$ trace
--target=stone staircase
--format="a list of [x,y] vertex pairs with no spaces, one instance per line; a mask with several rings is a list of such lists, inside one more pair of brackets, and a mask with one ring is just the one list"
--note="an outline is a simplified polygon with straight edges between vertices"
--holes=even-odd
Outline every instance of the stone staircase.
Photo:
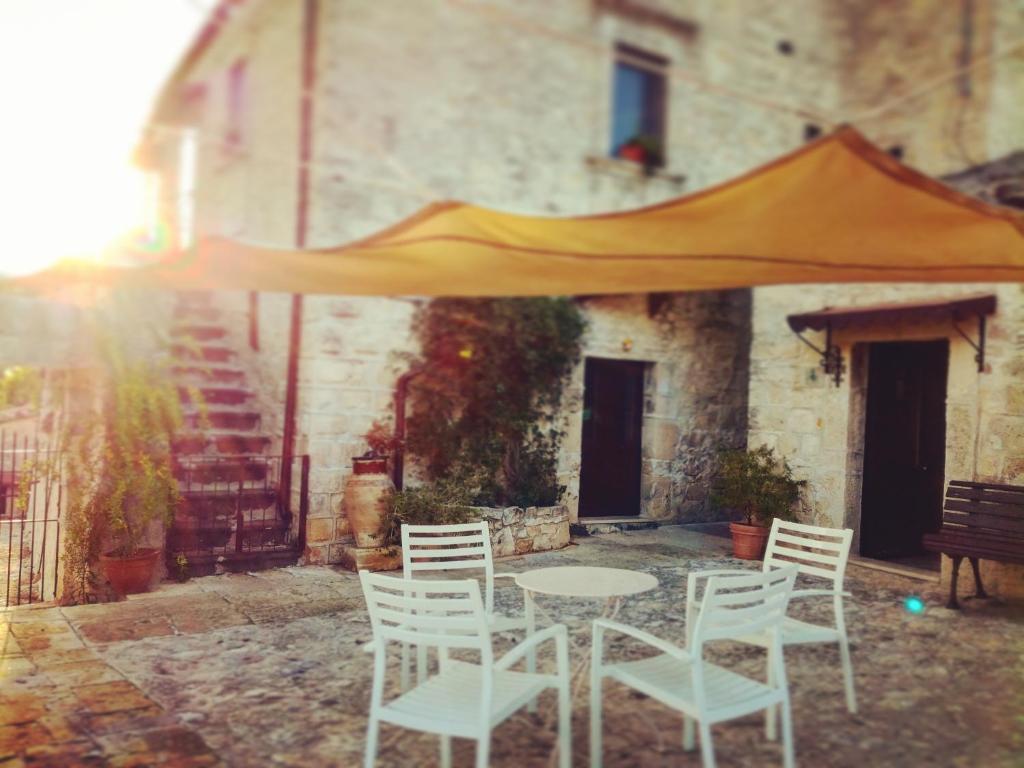
[[174,381],[181,399],[184,425],[174,444],[175,470],[183,500],[176,512],[168,537],[167,556],[172,574],[179,554],[186,555],[190,575],[249,570],[292,563],[298,559],[291,534],[292,516],[278,496],[281,457],[267,455],[272,439],[261,431],[261,417],[254,393],[248,386],[248,373],[240,363],[212,294],[187,292],[178,294],[171,328]]

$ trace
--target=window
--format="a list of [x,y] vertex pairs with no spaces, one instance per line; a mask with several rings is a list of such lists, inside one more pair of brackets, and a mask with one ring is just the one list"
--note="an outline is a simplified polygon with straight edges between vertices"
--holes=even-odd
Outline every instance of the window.
[[243,144],[245,137],[246,79],[246,63],[244,59],[240,59],[233,64],[228,73],[227,94],[227,111],[225,141],[226,148],[230,150],[240,148]]
[[655,167],[663,164],[665,125],[666,59],[621,44],[617,45],[613,87],[611,154]]

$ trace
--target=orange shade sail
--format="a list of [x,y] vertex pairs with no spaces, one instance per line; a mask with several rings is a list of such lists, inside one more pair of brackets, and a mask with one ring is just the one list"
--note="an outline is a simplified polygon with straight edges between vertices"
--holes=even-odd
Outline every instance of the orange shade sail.
[[1024,282],[1024,217],[964,195],[899,163],[848,126],[733,181],[656,205],[618,213],[564,218],[514,215],[457,202],[436,203],[381,233],[347,245],[309,250],[267,249],[222,239],[203,240],[190,252],[148,267],[79,271],[62,266],[23,280],[36,286],[67,279],[122,280],[183,289],[233,289],[318,294],[454,296],[519,296],[684,291],[780,284],[866,282]]

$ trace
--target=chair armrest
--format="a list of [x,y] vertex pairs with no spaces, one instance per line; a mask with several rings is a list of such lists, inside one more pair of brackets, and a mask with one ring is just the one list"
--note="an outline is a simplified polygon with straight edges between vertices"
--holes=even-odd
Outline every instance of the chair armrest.
[[544,642],[551,640],[555,640],[557,644],[567,643],[567,630],[564,624],[555,624],[531,635],[515,646],[496,662],[494,668],[498,670],[506,670],[525,656],[527,652]]
[[845,590],[837,590],[814,588],[816,589],[807,589],[793,590],[791,594],[791,598],[814,597],[832,596],[852,597],[852,593]]
[[752,570],[734,569],[720,569],[716,570],[712,570],[694,571],[687,574],[687,602],[692,603],[696,603],[696,588],[700,579],[705,579],[716,576],[729,575],[749,575],[756,572]]
[[597,629],[606,630],[611,630],[631,637],[676,658],[683,660],[691,660],[691,656],[687,651],[667,641],[661,639],[647,632],[625,624],[607,619],[595,619],[593,625],[596,633]]

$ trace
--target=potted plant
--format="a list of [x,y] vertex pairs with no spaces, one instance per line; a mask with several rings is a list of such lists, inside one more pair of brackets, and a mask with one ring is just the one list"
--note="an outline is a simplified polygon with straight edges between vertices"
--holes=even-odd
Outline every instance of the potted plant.
[[743,522],[733,521],[730,525],[735,556],[742,559],[760,559],[764,552],[772,519],[792,520],[796,519],[795,510],[806,481],[795,479],[792,469],[784,458],[778,458],[770,447],[762,446],[753,450],[731,450],[720,452],[712,499],[717,506],[743,514]]
[[125,363],[115,356],[101,395],[103,402],[102,415],[95,439],[96,462],[94,479],[88,504],[100,521],[100,537],[108,545],[99,557],[103,573],[115,591],[122,595],[148,590],[161,552],[160,548],[146,545],[154,522],[169,523],[180,498],[172,464],[171,443],[181,420],[179,394],[159,369],[144,361]]
[[400,445],[401,441],[395,436],[392,429],[385,423],[380,420],[375,420],[364,437],[369,449],[363,455],[353,459],[353,470],[356,475],[386,473],[388,459]]
[[343,500],[343,506],[357,547],[371,547],[382,546],[381,526],[386,512],[386,498],[394,486],[387,472],[388,459],[401,443],[389,426],[378,420],[373,423],[364,437],[368,445],[366,453],[353,459],[353,474],[347,479]]
[[620,158],[641,164],[646,174],[651,175],[664,164],[664,156],[662,143],[659,138],[650,134],[637,134],[631,138],[619,148],[618,154]]

